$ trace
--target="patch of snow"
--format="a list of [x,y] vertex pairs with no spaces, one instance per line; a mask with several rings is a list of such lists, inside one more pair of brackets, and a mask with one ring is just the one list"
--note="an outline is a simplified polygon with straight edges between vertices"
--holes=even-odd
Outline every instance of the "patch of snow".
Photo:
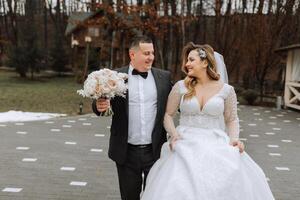
[[0,115],[0,122],[18,122],[31,121],[44,120],[56,117],[68,116],[65,114],[51,113],[47,113],[29,112],[18,111],[10,110],[12,111],[5,112],[1,112]]

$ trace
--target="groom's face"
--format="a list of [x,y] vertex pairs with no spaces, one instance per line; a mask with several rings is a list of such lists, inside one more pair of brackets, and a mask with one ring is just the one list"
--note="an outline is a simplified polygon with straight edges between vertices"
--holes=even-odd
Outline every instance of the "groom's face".
[[154,60],[154,50],[153,43],[139,43],[139,47],[132,48],[129,53],[131,61],[131,63],[135,69],[136,68],[139,71],[144,72],[150,70]]

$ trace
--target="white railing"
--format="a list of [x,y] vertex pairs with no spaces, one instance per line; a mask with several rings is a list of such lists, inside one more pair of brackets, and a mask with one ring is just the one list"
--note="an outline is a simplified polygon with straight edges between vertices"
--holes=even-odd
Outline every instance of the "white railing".
[[285,101],[285,106],[297,109],[298,110],[300,110],[300,83],[298,82],[286,82],[285,87],[285,93],[284,97]]

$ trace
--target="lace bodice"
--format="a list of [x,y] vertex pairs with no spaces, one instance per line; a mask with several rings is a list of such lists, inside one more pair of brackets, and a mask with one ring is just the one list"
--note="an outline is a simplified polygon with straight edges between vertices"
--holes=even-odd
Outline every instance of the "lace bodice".
[[164,125],[167,131],[171,135],[178,134],[174,125],[173,118],[179,107],[180,109],[180,116],[179,125],[181,126],[196,127],[200,128],[217,129],[221,129],[227,133],[231,141],[238,139],[239,135],[239,122],[237,112],[237,101],[236,94],[233,87],[225,83],[222,88],[206,102],[201,110],[197,97],[193,97],[187,100],[183,98],[187,90],[182,79],[176,83],[173,87],[169,95],[166,112],[164,119]]

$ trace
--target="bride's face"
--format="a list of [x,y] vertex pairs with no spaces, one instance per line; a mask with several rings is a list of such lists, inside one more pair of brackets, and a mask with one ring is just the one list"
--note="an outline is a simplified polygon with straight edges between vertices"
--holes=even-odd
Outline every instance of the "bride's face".
[[204,72],[206,73],[207,64],[207,60],[201,60],[199,56],[199,54],[197,50],[193,50],[189,53],[186,64],[185,65],[186,68],[188,73],[186,74],[189,76],[196,77],[200,74]]

